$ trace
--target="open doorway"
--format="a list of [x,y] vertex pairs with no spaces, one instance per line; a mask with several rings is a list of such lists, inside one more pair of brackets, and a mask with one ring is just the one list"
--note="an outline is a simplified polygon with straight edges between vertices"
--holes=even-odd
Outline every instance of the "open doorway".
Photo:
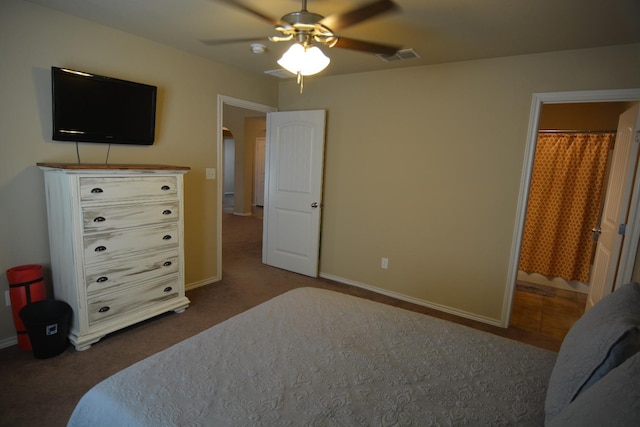
[[619,117],[629,106],[628,102],[602,103],[567,103],[543,105],[540,116],[535,156],[518,271],[518,283],[526,283],[586,294],[589,289],[589,272],[595,249],[593,230],[599,226],[599,217],[604,201],[605,182],[610,169],[611,157]]
[[[257,138],[265,136],[266,128],[266,113],[278,110],[274,107],[222,95],[218,95],[218,124],[217,152],[219,176],[217,206],[217,245],[219,249],[216,260],[219,279],[223,276],[222,265],[223,239],[222,239],[224,215],[232,215],[236,217],[252,216],[254,212],[254,207],[255,142]],[[233,206],[225,206],[225,193],[233,193]],[[225,171],[225,160],[233,164],[233,173]],[[232,176],[233,184],[232,189],[225,185],[225,177]],[[233,140],[233,144],[226,142],[231,136]],[[225,154],[225,148],[234,152]]]
[[574,323],[584,313],[590,284],[590,274],[595,252],[594,234],[591,230],[599,227],[599,218],[604,202],[605,181],[610,168],[613,148],[619,117],[628,107],[627,102],[603,103],[568,103],[543,105],[538,126],[538,135],[530,188],[513,305],[510,322],[511,326],[561,341]]
[[224,106],[224,127],[228,129],[223,135],[223,155],[224,161],[222,174],[225,200],[223,203],[224,211],[241,216],[251,216],[256,205],[255,195],[256,191],[255,179],[257,162],[264,162],[264,155],[260,158],[256,156],[258,143],[265,140],[266,130],[266,114],[247,109],[230,106]]
[[[534,156],[543,110],[547,104],[554,105],[584,103],[622,103],[621,108],[627,107],[640,100],[640,91],[634,89],[626,90],[539,94],[534,95],[532,104],[526,153],[521,184],[520,197],[518,208],[514,238],[511,255],[510,269],[508,277],[505,311],[503,317],[505,327],[509,325],[513,311],[518,275],[518,268],[528,199],[534,160]],[[634,231],[633,236],[629,235],[620,254],[620,260],[626,262],[626,266],[622,266],[621,276],[630,275],[633,268],[633,263],[629,266],[628,259],[632,256],[634,262],[638,244],[638,234]],[[636,208],[632,206],[629,222],[634,222]],[[632,204],[638,204],[637,196]],[[575,129],[577,125],[572,125],[571,128]],[[569,284],[570,288],[576,284]],[[541,315],[540,313],[534,314],[529,315]],[[584,288],[579,290],[584,292]]]

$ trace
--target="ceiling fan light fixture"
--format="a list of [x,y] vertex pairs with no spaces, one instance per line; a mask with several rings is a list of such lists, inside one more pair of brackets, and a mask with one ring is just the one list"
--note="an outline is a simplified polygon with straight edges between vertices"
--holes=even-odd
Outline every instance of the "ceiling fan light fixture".
[[337,43],[338,41],[338,37],[336,37],[332,35],[333,36],[329,36],[321,38],[316,38],[316,40],[323,43],[330,48],[334,47]]
[[330,58],[325,55],[317,46],[304,46],[299,43],[294,43],[283,55],[277,62],[277,63],[288,71],[296,75],[307,76],[317,74],[326,68],[330,62]]
[[286,36],[272,36],[268,37],[268,40],[272,42],[284,42],[289,41],[293,39],[293,34],[290,34]]

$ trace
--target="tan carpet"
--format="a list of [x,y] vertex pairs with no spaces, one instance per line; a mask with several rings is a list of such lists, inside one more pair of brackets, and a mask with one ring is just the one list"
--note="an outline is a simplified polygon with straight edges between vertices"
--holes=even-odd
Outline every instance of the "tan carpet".
[[192,304],[183,314],[166,314],[107,336],[88,350],[79,353],[71,346],[61,355],[48,359],[35,359],[30,352],[20,351],[17,345],[0,350],[0,384],[2,391],[0,402],[0,426],[64,426],[77,402],[86,391],[103,379],[136,362],[252,307],[296,287],[315,286],[368,298],[465,324],[494,333],[533,343],[545,347],[545,342],[535,342],[535,338],[516,330],[504,330],[437,312],[357,288],[321,279],[314,279],[261,264],[261,240],[262,222],[259,218],[225,215],[223,223],[223,281],[186,292]]
[[88,350],[79,353],[71,346],[61,355],[48,359],[35,359],[30,352],[21,351],[17,345],[0,350],[0,380],[2,391],[0,402],[0,426],[64,426],[77,402],[88,389],[103,379],[136,362],[273,297],[299,286],[317,286],[341,290],[348,288],[320,279],[314,279],[266,266],[261,263],[261,241],[262,221],[256,218],[225,215],[223,238],[223,267],[224,277],[222,281],[186,292],[192,304],[183,314],[169,313],[107,336]]

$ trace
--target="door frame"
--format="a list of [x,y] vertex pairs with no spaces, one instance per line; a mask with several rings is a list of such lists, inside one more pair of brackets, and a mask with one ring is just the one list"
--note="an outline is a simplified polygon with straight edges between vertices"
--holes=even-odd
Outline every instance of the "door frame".
[[[520,186],[515,225],[512,242],[510,260],[505,291],[501,326],[505,328],[509,326],[513,304],[525,219],[538,132],[539,120],[543,104],[605,102],[640,102],[640,89],[615,89],[613,90],[604,90],[565,92],[533,93],[532,99]],[[636,215],[640,207],[640,197],[635,197],[636,203],[631,206],[628,224],[632,222],[629,238],[625,240],[620,258],[620,270],[624,276],[632,273],[638,241],[640,237],[640,215]],[[639,190],[636,184],[632,200]],[[635,242],[634,248],[629,249],[629,242]]]
[[224,161],[223,154],[224,137],[223,136],[224,114],[224,105],[232,106],[263,113],[266,113],[278,111],[277,107],[272,106],[232,97],[225,95],[218,94],[217,99],[217,120],[216,133],[216,158],[217,156],[216,167],[218,172],[216,177],[217,181],[216,214],[217,218],[216,223],[216,268],[217,276],[215,281],[222,280],[223,275],[222,268],[222,235],[223,195],[224,191],[222,174]]
[[[254,178],[253,187],[254,185],[253,203],[257,206],[258,201],[256,196],[260,190],[262,191],[262,205],[259,206],[264,207],[265,200],[264,187],[266,172],[266,136],[256,138],[255,146],[254,151],[255,151],[254,158]],[[261,172],[262,178],[261,182],[258,181],[258,172]],[[260,146],[262,149],[261,157],[258,156]],[[262,184],[262,188],[261,190],[259,184]]]

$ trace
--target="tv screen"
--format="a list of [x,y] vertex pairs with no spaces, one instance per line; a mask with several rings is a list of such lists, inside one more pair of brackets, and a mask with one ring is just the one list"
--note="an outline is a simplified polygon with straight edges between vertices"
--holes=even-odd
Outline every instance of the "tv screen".
[[155,138],[155,119],[157,87],[63,68],[52,67],[53,140],[62,141],[152,145]]

